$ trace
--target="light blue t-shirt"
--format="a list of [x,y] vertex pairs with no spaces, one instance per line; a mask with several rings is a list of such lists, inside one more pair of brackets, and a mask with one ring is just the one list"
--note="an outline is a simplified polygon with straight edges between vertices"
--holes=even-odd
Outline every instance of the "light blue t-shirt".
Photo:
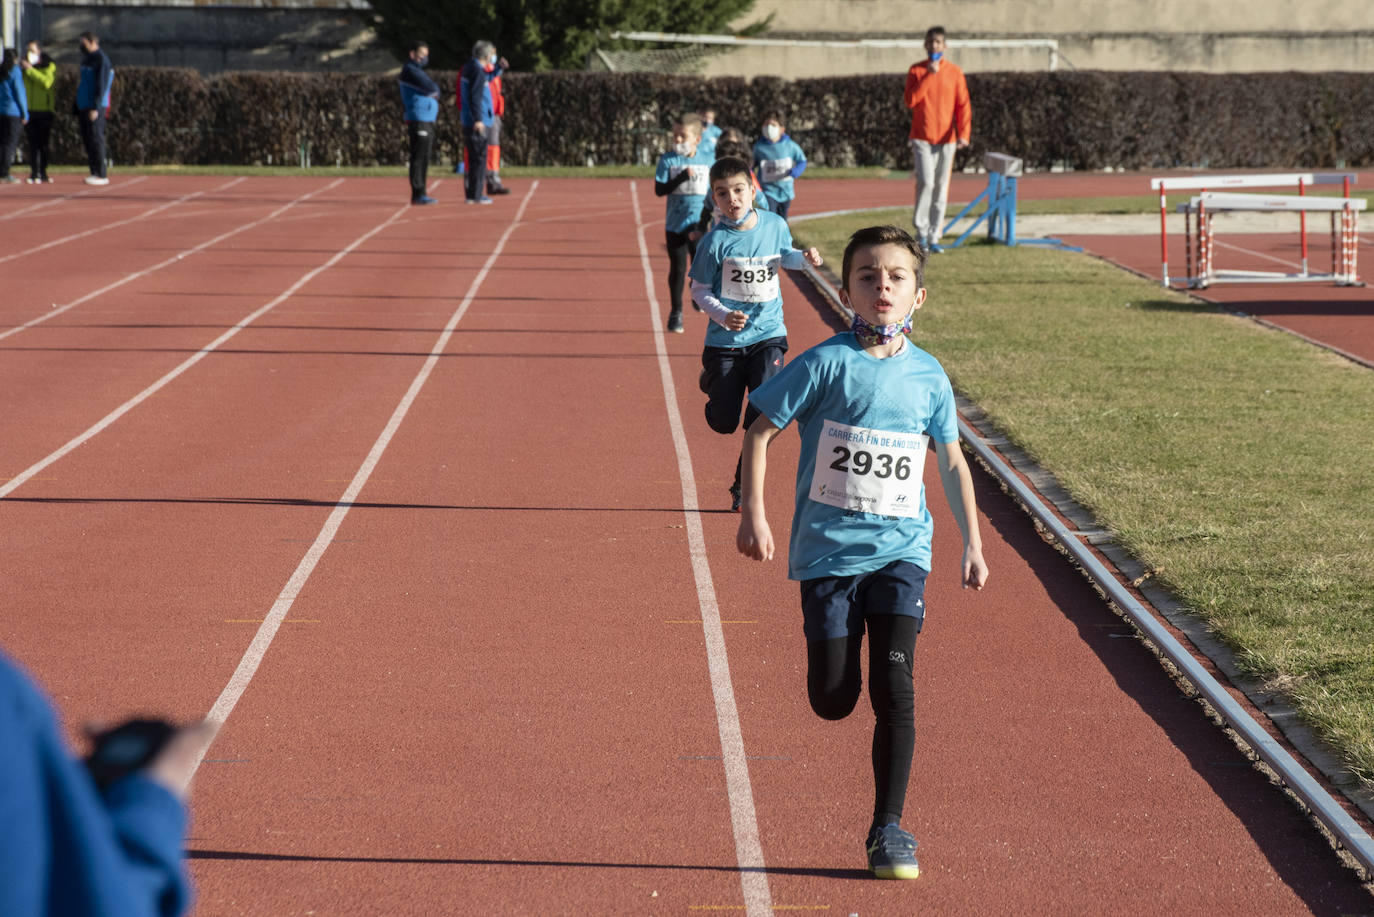
[[691,170],[691,176],[668,194],[665,227],[668,231],[682,233],[695,226],[700,219],[706,197],[709,193],[709,170],[715,159],[710,155],[703,154],[700,143],[693,157],[684,157],[675,152],[667,152],[661,155],[655,173],[655,182],[667,182],[686,170]]
[[804,352],[748,396],[751,403],[780,429],[797,420],[802,444],[797,470],[795,506],[789,554],[789,578],[797,580],[868,573],[900,559],[930,570],[933,526],[920,477],[929,438],[946,444],[958,441],[956,409],[949,379],[936,359],[909,343],[895,356],[879,360],[866,352],[851,332],[843,332]]
[[785,133],[775,144],[760,138],[752,147],[755,168],[764,194],[771,202],[786,202],[795,198],[793,173],[799,174],[798,168],[805,169],[806,158],[801,148]]
[[707,346],[734,348],[785,335],[780,287],[781,257],[794,247],[787,222],[775,214],[756,210],[757,222],[750,230],[735,229],[719,222],[699,241],[689,275],[693,281],[711,285],[712,292],[728,308],[745,312],[750,317],[747,325],[740,331],[731,331],[713,321],[709,322],[705,340]]
[[718,140],[722,133],[722,129],[714,123],[703,125],[698,153],[714,157],[716,147]]

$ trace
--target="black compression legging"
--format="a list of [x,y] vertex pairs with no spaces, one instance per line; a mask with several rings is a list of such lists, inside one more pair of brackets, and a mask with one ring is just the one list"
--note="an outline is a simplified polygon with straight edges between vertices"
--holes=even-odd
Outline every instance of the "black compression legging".
[[688,234],[665,231],[665,237],[670,263],[668,279],[670,295],[670,307],[672,312],[681,313],[683,306],[683,289],[688,270],[689,260],[694,257],[696,242]]
[[[869,615],[865,620],[869,638],[870,699],[876,718],[872,744],[872,762],[875,784],[874,822],[878,824],[901,818],[913,759],[914,747],[914,694],[912,656],[922,620],[902,615]],[[861,689],[860,653],[863,639],[862,634],[808,643],[808,693],[813,710],[824,719],[842,719],[855,708]]]

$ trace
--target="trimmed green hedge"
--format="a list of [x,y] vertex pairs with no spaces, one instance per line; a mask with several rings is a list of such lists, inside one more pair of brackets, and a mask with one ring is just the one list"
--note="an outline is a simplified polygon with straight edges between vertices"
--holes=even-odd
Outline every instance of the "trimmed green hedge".
[[[976,73],[968,77],[974,108],[973,145],[960,155],[959,165],[991,149],[1016,155],[1039,169],[1059,162],[1074,168],[1253,167],[1355,167],[1374,164],[1374,74],[1336,73],[1132,73],[1128,72]],[[811,161],[820,165],[906,167],[911,163],[906,141],[909,113],[902,104],[903,74],[802,80],[705,78],[639,74],[557,72],[506,76],[508,107],[502,147],[505,162],[524,165],[646,164],[655,161],[674,115],[706,103],[716,106],[721,124],[738,126],[752,139],[765,112],[778,109]],[[313,166],[405,164],[407,149],[394,74],[227,73],[206,77],[193,70],[131,67],[117,70],[108,140],[116,164],[299,164],[306,154]],[[460,153],[461,138],[453,103],[454,72],[433,76],[444,87],[435,156],[450,161]],[[54,161],[75,164],[84,161],[74,119],[62,110],[54,135]],[[75,93],[75,71],[69,68],[59,75],[57,94],[68,107]]]

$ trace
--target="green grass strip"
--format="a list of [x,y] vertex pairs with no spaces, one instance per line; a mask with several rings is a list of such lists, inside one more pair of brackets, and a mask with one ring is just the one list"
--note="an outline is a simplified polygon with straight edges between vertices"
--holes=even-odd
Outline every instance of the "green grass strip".
[[[1230,647],[1244,671],[1283,693],[1363,780],[1374,786],[1374,443],[1374,372],[1292,337],[1201,304],[1088,256],[1062,251],[979,243],[933,257],[926,279],[931,296],[916,320],[915,340],[942,361],[958,389],[978,403],[995,424],[1046,469]],[[796,234],[820,248],[836,271],[845,240],[854,229],[873,221],[860,215],[797,224]]]

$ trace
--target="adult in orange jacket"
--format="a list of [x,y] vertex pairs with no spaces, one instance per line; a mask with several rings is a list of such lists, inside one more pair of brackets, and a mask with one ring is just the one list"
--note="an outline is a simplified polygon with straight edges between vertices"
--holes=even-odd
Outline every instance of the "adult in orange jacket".
[[971,135],[972,109],[963,71],[951,61],[944,59],[946,32],[941,26],[934,26],[927,31],[924,44],[928,57],[909,68],[904,97],[906,106],[913,111],[909,139],[913,150],[916,199],[913,221],[919,243],[928,251],[938,252],[947,204],[949,182],[956,150],[968,147]]

